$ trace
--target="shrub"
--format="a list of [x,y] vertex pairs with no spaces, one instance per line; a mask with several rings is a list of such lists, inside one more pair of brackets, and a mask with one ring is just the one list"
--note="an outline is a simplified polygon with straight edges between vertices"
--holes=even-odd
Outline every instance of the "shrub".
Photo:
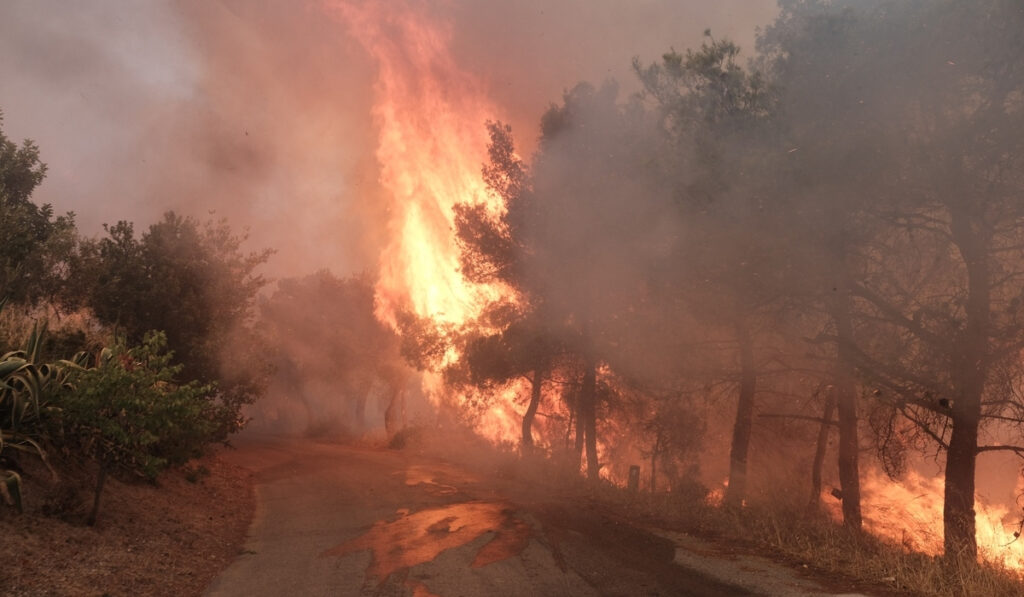
[[118,470],[154,479],[166,467],[180,465],[201,454],[204,447],[220,438],[220,432],[228,422],[237,418],[236,409],[220,401],[214,384],[202,385],[197,382],[180,383],[175,380],[182,367],[171,364],[172,354],[167,351],[166,338],[160,331],[147,334],[139,347],[127,348],[122,344],[102,351],[94,368],[74,370],[57,403],[60,411],[51,434],[52,441],[71,452],[98,461],[99,469],[90,524],[94,523],[106,474]]

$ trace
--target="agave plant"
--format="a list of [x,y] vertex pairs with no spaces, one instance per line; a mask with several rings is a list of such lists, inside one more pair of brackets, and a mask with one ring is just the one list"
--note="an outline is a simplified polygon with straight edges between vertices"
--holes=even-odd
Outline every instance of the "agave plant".
[[[85,367],[88,357],[85,352],[77,354],[70,360],[62,360],[51,363],[38,363],[41,348],[47,325],[36,323],[22,350],[9,352],[0,356],[0,456],[7,449],[34,454],[45,464],[52,475],[56,478],[56,472],[49,464],[42,440],[44,415],[51,409],[50,400],[58,390],[68,385],[68,378],[71,370]],[[21,510],[21,481],[16,472],[0,468],[0,498]]]

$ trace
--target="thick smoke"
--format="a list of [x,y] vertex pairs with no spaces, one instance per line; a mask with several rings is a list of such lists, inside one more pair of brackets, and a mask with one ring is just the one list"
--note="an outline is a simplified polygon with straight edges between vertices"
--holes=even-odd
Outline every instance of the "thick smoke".
[[[57,0],[13,0],[0,6],[0,104],[10,136],[36,139],[51,170],[35,199],[78,214],[79,227],[87,234],[99,233],[101,224],[127,219],[145,227],[169,208],[206,218],[211,211],[251,230],[252,246],[278,250],[268,269],[275,276],[309,273],[327,267],[344,275],[374,266],[384,230],[374,154],[376,140],[370,115],[372,62],[337,21],[326,16],[319,2],[219,0],[181,0],[168,4],[126,3],[109,0],[69,5]],[[768,22],[775,10],[772,2],[683,3],[663,1],[586,3],[575,1],[552,3],[451,2],[431,9],[451,21],[458,63],[488,84],[491,97],[505,112],[493,116],[514,123],[527,150],[532,146],[540,113],[578,80],[612,77],[631,83],[630,60],[634,55],[654,57],[671,46],[691,46],[706,25],[752,44],[754,26]]]
[[111,2],[67,5],[57,2],[14,2],[3,6],[3,88],[0,101],[11,135],[36,139],[51,170],[36,199],[76,212],[83,233],[98,233],[102,224],[128,218],[143,227],[170,209],[202,217],[227,217],[234,228],[250,227],[253,248],[271,247],[279,251],[268,267],[273,276],[312,272],[324,266],[350,273],[374,262],[373,250],[381,214],[374,212],[375,176],[373,170],[367,60],[313,7],[279,2],[182,2],[158,5]]

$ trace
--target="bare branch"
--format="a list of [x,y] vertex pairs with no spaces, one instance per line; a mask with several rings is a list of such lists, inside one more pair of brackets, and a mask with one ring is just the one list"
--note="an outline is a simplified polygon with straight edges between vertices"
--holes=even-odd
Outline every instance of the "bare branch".
[[868,301],[888,317],[890,321],[906,329],[922,340],[935,344],[943,344],[943,339],[926,329],[919,323],[906,317],[900,310],[877,294],[861,284],[853,283],[852,288],[852,294]]
[[1006,445],[989,445],[987,446],[979,446],[975,449],[977,453],[997,451],[1011,451],[1024,458],[1024,446]]
[[940,436],[932,430],[929,426],[910,411],[904,407],[898,407],[902,415],[913,423],[922,431],[936,442],[942,449],[947,450],[949,447],[947,442]]

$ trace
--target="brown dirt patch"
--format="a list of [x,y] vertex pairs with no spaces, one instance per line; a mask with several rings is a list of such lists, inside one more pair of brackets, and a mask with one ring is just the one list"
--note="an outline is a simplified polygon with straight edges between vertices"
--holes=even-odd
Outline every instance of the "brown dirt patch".
[[26,470],[26,513],[18,515],[11,507],[0,507],[0,593],[12,596],[97,596],[200,595],[212,579],[238,556],[255,508],[250,471],[225,462],[217,452],[193,463],[188,469],[164,472],[156,484],[108,479],[98,520],[94,528],[81,524],[91,498],[90,471],[68,470],[61,474],[63,481],[56,487],[42,481],[41,471]]

